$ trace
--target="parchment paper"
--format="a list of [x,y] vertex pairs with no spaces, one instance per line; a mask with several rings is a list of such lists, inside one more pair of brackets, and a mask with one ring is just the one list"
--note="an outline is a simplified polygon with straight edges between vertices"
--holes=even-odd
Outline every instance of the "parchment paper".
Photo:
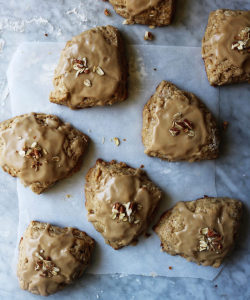
[[[64,43],[25,43],[19,47],[10,65],[8,72],[8,78],[13,116],[33,111],[55,114],[90,136],[91,143],[81,171],[73,176],[58,183],[42,195],[36,195],[17,181],[17,186],[19,202],[19,231],[18,240],[31,220],[37,220],[63,226],[73,226],[85,231],[97,241],[97,245],[92,265],[87,272],[97,274],[109,274],[114,273],[148,275],[158,275],[176,277],[190,277],[208,279],[214,279],[221,269],[198,266],[180,257],[174,257],[160,251],[160,242],[157,236],[149,229],[152,234],[149,238],[141,237],[137,245],[126,247],[118,251],[105,244],[102,237],[87,220],[84,204],[84,177],[89,168],[94,165],[96,158],[107,160],[114,159],[125,162],[134,167],[139,167],[143,164],[150,178],[161,187],[165,195],[155,222],[164,211],[178,201],[183,200],[193,200],[204,195],[216,196],[215,181],[215,161],[209,161],[194,163],[169,163],[156,158],[150,158],[145,155],[141,140],[142,112],[143,107],[161,80],[170,80],[180,88],[194,93],[203,100],[216,116],[218,112],[219,90],[209,86],[201,59],[200,48],[188,47],[146,46],[129,46],[130,76],[129,92],[130,96],[125,102],[117,105],[73,111],[66,107],[50,103],[48,97],[52,87],[52,79],[54,70]],[[119,148],[110,140],[117,136],[121,141]]]

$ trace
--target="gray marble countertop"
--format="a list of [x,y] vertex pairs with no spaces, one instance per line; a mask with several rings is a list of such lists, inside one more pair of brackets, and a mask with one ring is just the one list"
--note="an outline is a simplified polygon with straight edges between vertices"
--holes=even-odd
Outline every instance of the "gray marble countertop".
[[[236,96],[230,91],[230,87],[223,88],[224,96],[220,102],[220,121],[229,120],[229,130],[224,134],[222,144],[222,154],[216,163],[220,167],[216,175],[216,186],[218,195],[236,197],[245,202],[245,212],[243,220],[242,232],[239,244],[232,255],[227,259],[226,266],[218,277],[213,282],[199,279],[132,276],[110,275],[87,275],[74,286],[66,289],[66,294],[51,296],[51,299],[63,299],[72,298],[70,292],[71,288],[81,288],[83,299],[149,299],[250,299],[250,288],[248,283],[250,276],[250,257],[249,253],[250,245],[249,220],[250,198],[249,170],[250,156],[245,147],[250,145],[250,125],[249,118],[250,106],[249,99],[241,98],[239,92]],[[109,4],[99,0],[32,0],[20,1],[12,0],[6,1],[0,0],[0,121],[4,120],[11,116],[11,112],[6,75],[6,70],[14,52],[21,43],[27,41],[64,41],[92,26],[109,24],[117,26],[122,32],[128,43],[139,44],[146,44],[143,38],[146,26],[122,26],[123,19],[115,14]],[[178,0],[177,9],[173,24],[169,27],[153,29],[156,39],[151,43],[159,45],[192,46],[200,46],[207,20],[210,11],[220,8],[243,9],[250,9],[250,0],[222,0],[218,1],[202,0]],[[18,222],[18,205],[16,191],[16,180],[0,171],[0,213],[1,217],[0,226],[0,299],[18,299],[21,294],[26,293],[29,300],[38,298],[19,289],[17,280],[12,271],[10,264],[14,254]],[[109,8],[112,13],[112,17],[106,17],[103,12],[105,8]],[[240,163],[234,164],[235,160]]]

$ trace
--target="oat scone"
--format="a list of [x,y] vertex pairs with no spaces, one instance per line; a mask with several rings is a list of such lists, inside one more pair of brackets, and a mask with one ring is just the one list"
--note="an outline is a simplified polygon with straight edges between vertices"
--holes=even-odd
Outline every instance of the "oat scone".
[[83,155],[88,143],[88,137],[67,123],[63,123],[57,116],[38,113],[30,113],[18,116],[0,123],[0,165],[4,171],[15,177],[19,177],[21,181],[25,186],[29,186],[33,192],[39,194],[59,180],[69,176],[80,169]]
[[94,28],[81,33],[80,35],[73,37],[71,41],[68,41],[65,47],[62,51],[57,68],[56,68],[53,82],[54,86],[54,90],[50,94],[50,101],[57,104],[65,105],[73,109],[97,106],[109,105],[123,101],[127,98],[127,63],[125,53],[124,44],[118,29],[112,26],[103,26]]
[[144,152],[148,155],[171,161],[180,161],[185,160],[190,162],[217,158],[219,151],[219,144],[218,131],[216,125],[215,119],[205,106],[194,94],[179,90],[176,86],[171,83],[166,81],[162,81],[157,88],[155,93],[150,99],[144,107],[143,114],[142,140],[145,148]]
[[174,13],[175,5],[176,0],[141,0],[137,1],[133,0],[108,0],[113,6],[116,12],[124,18],[126,19],[125,24],[135,24],[133,23],[155,26],[163,26],[171,24],[173,13]]
[[67,227],[63,228],[40,222],[32,221],[29,225],[20,241],[19,248],[19,254],[17,270],[17,274],[21,289],[26,290],[32,293],[44,296],[56,293],[81,276],[89,264],[95,244],[94,240],[84,232],[75,228]]
[[179,202],[171,209],[162,215],[158,223],[154,228],[161,241],[162,250],[172,255],[179,255],[190,261],[207,266],[219,267],[223,261],[224,257],[228,255],[234,246],[238,233],[242,211],[242,204],[240,201],[228,198],[217,198],[205,197],[195,201],[183,202]]
[[160,189],[151,182],[143,170],[131,168],[123,162],[117,163],[116,161],[106,162],[98,159],[94,167],[89,170],[86,176],[85,193],[86,200],[85,205],[88,212],[88,221],[92,222],[96,230],[101,233],[105,240],[105,242],[115,249],[118,249],[127,245],[136,240],[139,235],[145,232],[151,220],[162,195]]
[[208,79],[211,85],[216,86],[240,82],[246,82],[250,83],[250,11],[220,9],[210,13],[206,30],[202,43],[202,56],[204,61]]

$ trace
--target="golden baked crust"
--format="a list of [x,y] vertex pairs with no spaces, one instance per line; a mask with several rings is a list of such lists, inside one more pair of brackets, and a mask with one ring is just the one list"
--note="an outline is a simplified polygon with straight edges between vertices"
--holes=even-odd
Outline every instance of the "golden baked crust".
[[38,113],[31,113],[18,116],[0,123],[0,164],[4,171],[9,173],[12,177],[19,177],[21,181],[25,186],[29,186],[33,192],[39,194],[59,180],[69,176],[78,171],[81,166],[82,158],[88,143],[88,137],[67,123],[63,123],[57,116]]
[[[250,11],[220,9],[212,12],[210,14],[205,34],[202,41],[202,55],[205,65],[207,76],[210,84],[214,86],[240,82],[250,82]],[[239,41],[246,44],[243,47],[238,44]],[[242,35],[244,32],[244,38]]]
[[240,201],[228,198],[219,198],[205,197],[195,201],[183,202],[178,202],[174,207],[163,214],[154,229],[161,241],[162,250],[172,255],[180,255],[190,261],[207,266],[219,267],[225,257],[233,249],[239,228],[242,211],[242,204]]
[[111,105],[117,102],[124,101],[127,97],[127,62],[125,54],[124,44],[118,29],[112,26],[103,26],[94,28],[84,32],[68,41],[65,47],[62,51],[58,65],[56,69],[53,82],[55,90],[50,93],[50,101],[54,103],[68,106],[73,109],[90,107],[95,106]]
[[217,158],[219,151],[219,138],[215,120],[211,114],[205,106],[196,96],[191,93],[181,91],[176,86],[171,83],[166,81],[162,81],[157,88],[155,93],[150,99],[144,107],[143,112],[143,118],[142,139],[145,149],[146,154],[170,161],[179,161],[186,160],[191,162],[208,159],[213,159]]
[[93,223],[95,229],[103,235],[105,242],[115,249],[118,249],[132,243],[140,234],[144,233],[152,218],[158,204],[161,198],[161,191],[148,178],[146,174],[142,170],[132,168],[122,162],[118,163],[116,161],[106,162],[99,159],[94,167],[89,170],[86,176],[85,193],[86,200],[85,205],[88,212],[88,220]]
[[84,232],[75,228],[67,227],[63,228],[40,222],[32,221],[29,225],[20,241],[19,248],[19,257],[17,269],[17,274],[21,288],[35,294],[46,296],[57,292],[81,276],[89,264],[95,244],[94,240]]
[[155,0],[151,1],[145,0],[141,0],[139,4],[137,5],[136,1],[120,0],[108,0],[113,6],[116,12],[124,18],[126,19],[125,23],[128,24],[135,24],[133,23],[155,26],[165,26],[171,23],[175,7],[175,0]]

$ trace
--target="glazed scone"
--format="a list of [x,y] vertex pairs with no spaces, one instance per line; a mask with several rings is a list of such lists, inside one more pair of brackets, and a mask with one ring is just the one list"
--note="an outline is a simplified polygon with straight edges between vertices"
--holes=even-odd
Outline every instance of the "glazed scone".
[[208,79],[211,85],[221,85],[240,82],[250,82],[250,11],[232,10],[224,10],[220,9],[210,13],[206,30],[202,43],[202,56],[204,61]]
[[32,221],[29,225],[20,241],[19,248],[19,256],[17,270],[17,274],[21,288],[35,294],[46,296],[53,294],[60,290],[81,276],[89,264],[95,243],[93,239],[84,232],[77,229],[69,227],[63,228],[40,222]]
[[108,0],[113,6],[116,12],[124,18],[126,19],[124,24],[135,24],[133,23],[155,26],[161,26],[170,25],[174,11],[175,5],[176,0],[141,0],[137,1],[133,0]]
[[117,28],[110,26],[103,26],[94,28],[84,32],[68,41],[65,47],[62,51],[57,68],[56,68],[53,82],[55,90],[50,93],[50,101],[57,104],[65,105],[73,109],[97,106],[109,105],[123,101],[127,98],[127,63],[125,55],[125,51],[123,41]]
[[161,241],[162,250],[172,255],[179,255],[190,261],[207,266],[219,267],[225,257],[233,249],[238,232],[242,211],[242,204],[240,201],[228,198],[215,198],[205,197],[195,201],[185,202],[179,202],[162,216],[154,229]]
[[86,176],[85,193],[86,200],[85,205],[88,212],[88,220],[93,223],[96,230],[101,233],[105,240],[105,242],[115,249],[118,249],[127,245],[136,240],[139,235],[145,232],[152,218],[158,204],[161,198],[161,190],[153,184],[142,170],[132,168],[121,162],[117,163],[116,161],[106,162],[98,159],[94,167],[89,170]]
[[0,164],[4,171],[15,177],[19,177],[21,181],[25,186],[29,186],[33,192],[39,194],[59,180],[71,175],[80,168],[84,152],[88,143],[88,137],[81,132],[77,130],[67,123],[63,123],[57,116],[38,113],[31,113],[18,116],[0,123]]
[[143,114],[142,140],[145,148],[145,153],[150,156],[158,157],[170,161],[180,161],[185,160],[190,162],[208,159],[215,159],[218,155],[219,142],[218,133],[215,120],[203,103],[193,94],[179,90],[176,86],[171,83],[166,81],[162,81],[157,88],[155,93],[150,99],[144,107]]

